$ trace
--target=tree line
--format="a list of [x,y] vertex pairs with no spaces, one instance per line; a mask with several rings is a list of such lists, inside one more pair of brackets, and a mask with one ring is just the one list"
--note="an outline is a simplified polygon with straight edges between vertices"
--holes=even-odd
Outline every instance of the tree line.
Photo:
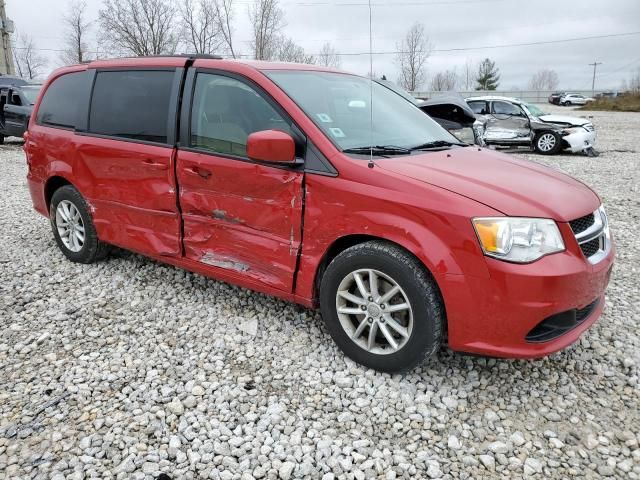
[[[81,63],[102,57],[164,55],[186,51],[199,54],[220,54],[233,58],[250,56],[258,60],[321,64],[328,67],[339,68],[341,63],[339,54],[330,42],[325,43],[316,55],[307,54],[304,49],[283,33],[286,23],[284,11],[277,0],[256,0],[248,6],[246,13],[251,25],[251,39],[248,52],[243,52],[235,40],[234,29],[237,12],[236,0],[181,0],[177,2],[169,0],[104,0],[97,19],[89,20],[85,0],[71,0],[63,16],[64,47],[59,57],[59,64]],[[23,33],[14,36],[14,59],[18,75],[31,79],[39,77],[47,66],[47,60],[39,51],[33,38]],[[96,45],[91,45],[91,38],[97,38]]]
[[[248,5],[242,0],[103,0],[97,19],[89,20],[85,0],[70,0],[62,18],[64,47],[58,58],[61,64],[81,63],[102,57],[160,55],[185,51],[201,54],[221,54],[232,58],[249,57],[259,60],[317,64],[338,69],[341,65],[341,56],[330,42],[326,42],[316,55],[309,54],[291,38],[283,33],[286,23],[285,13],[278,0],[254,0]],[[436,72],[429,76],[427,66],[434,47],[422,23],[414,23],[396,45],[395,64],[398,70],[397,83],[408,91],[424,89],[437,91],[474,90],[496,90],[500,84],[500,72],[494,60],[486,58],[478,62],[467,60],[461,67]],[[39,51],[32,37],[22,34],[14,37],[14,58],[17,72],[20,76],[31,79],[39,78],[47,66],[47,60]],[[559,83],[558,75],[554,70],[543,69],[532,75],[528,87],[532,90],[555,90]],[[235,27],[241,4],[247,7],[245,11],[251,27],[251,38],[244,53],[235,38]],[[638,74],[626,84],[637,88]]]

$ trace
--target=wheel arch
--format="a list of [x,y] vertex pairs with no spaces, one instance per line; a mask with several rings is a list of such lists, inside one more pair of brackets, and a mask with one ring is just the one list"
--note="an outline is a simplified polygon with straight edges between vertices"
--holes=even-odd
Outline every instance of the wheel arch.
[[44,188],[45,203],[48,211],[50,207],[51,200],[55,191],[62,187],[66,185],[74,186],[69,180],[62,176],[56,175],[49,178],[46,182]]
[[443,299],[442,291],[438,283],[436,276],[426,264],[418,256],[405,246],[395,241],[383,237],[366,234],[349,234],[338,238],[327,248],[317,267],[313,287],[313,299],[319,298],[320,286],[324,272],[333,259],[348,248],[371,241],[379,241],[391,244],[401,249],[416,260],[433,280],[440,298]]

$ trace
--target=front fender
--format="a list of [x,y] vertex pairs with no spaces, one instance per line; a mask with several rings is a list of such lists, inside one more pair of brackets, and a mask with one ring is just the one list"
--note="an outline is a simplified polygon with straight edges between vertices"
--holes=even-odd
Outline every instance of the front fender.
[[468,275],[488,279],[488,271],[470,220],[472,216],[488,216],[497,214],[493,209],[451,192],[424,184],[420,185],[419,194],[411,189],[400,191],[385,187],[361,184],[339,178],[308,176],[304,223],[304,236],[295,293],[300,298],[313,301],[316,276],[332,246],[349,236],[363,236],[382,239],[398,244],[417,257],[433,275],[438,283],[446,275]]

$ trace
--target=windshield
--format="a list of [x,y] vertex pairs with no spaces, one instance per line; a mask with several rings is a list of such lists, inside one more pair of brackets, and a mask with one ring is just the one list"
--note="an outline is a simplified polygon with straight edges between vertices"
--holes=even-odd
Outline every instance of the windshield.
[[41,86],[32,86],[28,87],[22,87],[21,89],[23,93],[31,105],[35,104],[35,102],[41,89]]
[[[413,104],[387,87],[358,76],[338,73],[306,71],[271,71],[265,73],[291,97],[336,146],[342,150],[382,146],[400,149],[410,149],[420,145],[440,141],[458,143],[460,142]],[[371,94],[373,94],[373,129],[371,122]]]
[[526,103],[521,104],[525,107],[532,116],[538,117],[546,115],[546,113],[541,110],[541,109],[534,105]]

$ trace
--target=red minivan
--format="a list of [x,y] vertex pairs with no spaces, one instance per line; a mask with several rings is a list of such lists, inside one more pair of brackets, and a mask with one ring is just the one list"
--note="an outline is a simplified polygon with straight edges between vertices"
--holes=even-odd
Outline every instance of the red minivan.
[[589,187],[557,171],[524,160],[461,143],[409,101],[383,85],[358,76],[316,66],[223,60],[215,57],[179,56],[106,60],[57,70],[46,82],[32,116],[25,142],[29,186],[35,210],[49,217],[58,247],[73,262],[89,263],[105,257],[111,244],[214,278],[320,309],[327,328],[340,348],[355,361],[378,370],[392,372],[411,369],[446,344],[453,350],[503,357],[529,358],[544,356],[568,346],[596,321],[604,306],[604,294],[613,265],[614,249],[604,208],[598,196]]

